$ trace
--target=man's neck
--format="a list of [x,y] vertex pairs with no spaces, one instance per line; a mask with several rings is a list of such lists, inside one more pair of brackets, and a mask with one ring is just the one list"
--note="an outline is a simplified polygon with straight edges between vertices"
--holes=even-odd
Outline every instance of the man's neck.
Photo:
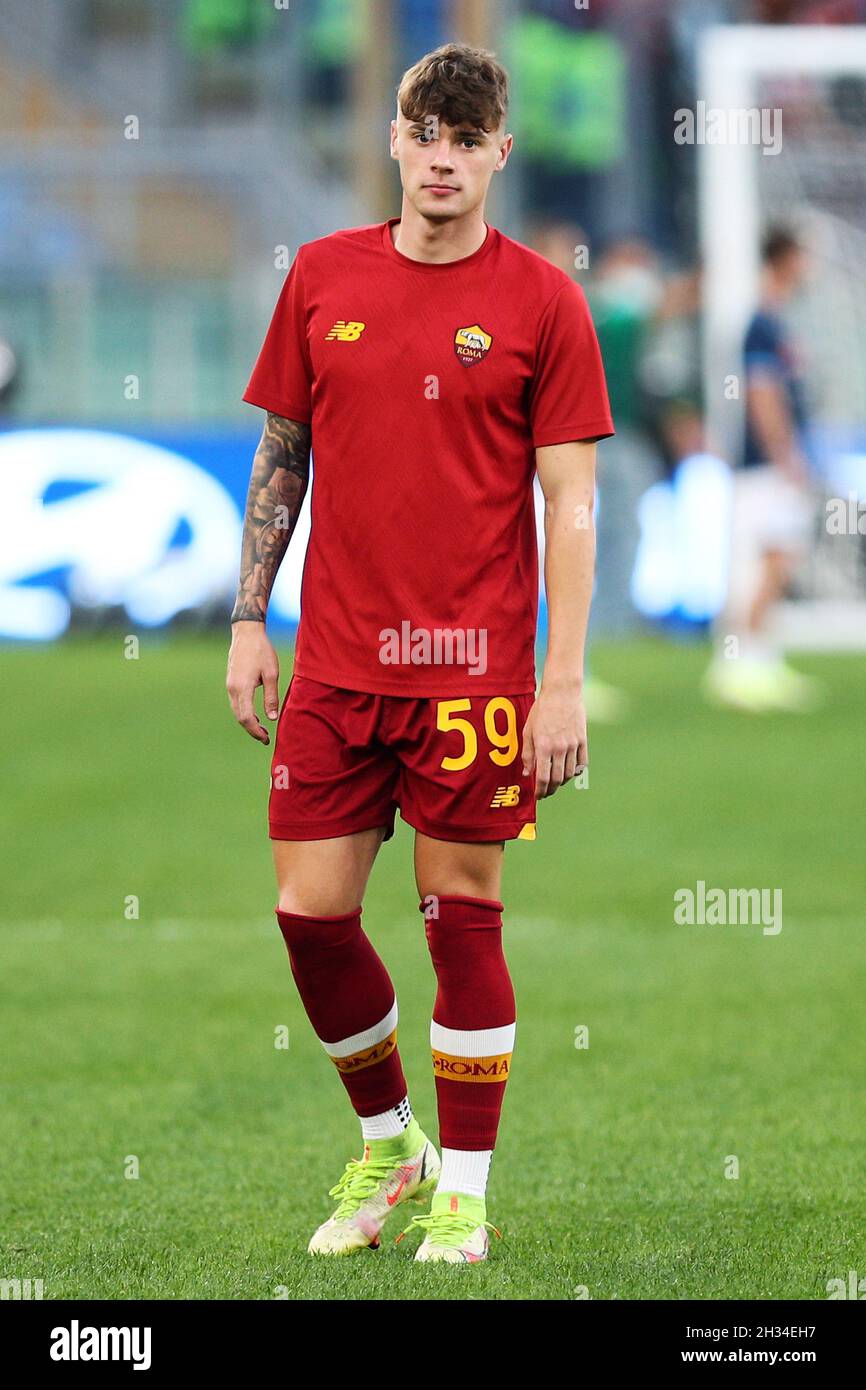
[[398,252],[410,259],[430,263],[446,263],[470,256],[482,246],[488,233],[483,214],[483,206],[475,209],[464,217],[441,223],[434,223],[418,214],[414,207],[404,199],[401,210],[401,221],[390,228],[393,244]]
[[775,276],[771,273],[764,276],[762,298],[766,307],[778,312],[784,305],[789,297],[784,286],[779,283]]

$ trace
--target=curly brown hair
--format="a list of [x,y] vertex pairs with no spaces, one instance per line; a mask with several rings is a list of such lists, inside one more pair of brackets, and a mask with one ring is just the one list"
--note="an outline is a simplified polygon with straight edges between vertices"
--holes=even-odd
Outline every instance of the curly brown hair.
[[467,126],[488,132],[498,131],[506,118],[508,102],[508,75],[491,52],[459,43],[449,43],[424,56],[404,73],[397,90],[398,105],[405,117],[412,121],[423,121],[430,116],[436,116],[451,126]]

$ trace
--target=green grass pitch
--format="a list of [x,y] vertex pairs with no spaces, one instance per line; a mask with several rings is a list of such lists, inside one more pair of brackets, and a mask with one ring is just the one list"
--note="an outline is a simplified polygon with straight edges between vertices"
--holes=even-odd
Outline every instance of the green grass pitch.
[[[505,856],[506,948],[518,997],[518,1038],[489,1192],[488,1213],[503,1234],[484,1267],[415,1267],[410,1240],[394,1246],[406,1207],[391,1216],[381,1251],[316,1263],[304,1253],[309,1233],[330,1212],[327,1190],[359,1147],[357,1126],[337,1077],[302,1015],[272,910],[275,898],[265,822],[269,754],[233,725],[223,689],[224,643],[194,636],[143,644],[139,660],[124,660],[121,637],[2,653],[5,749],[0,817],[7,854],[2,893],[2,1278],[42,1279],[47,1298],[825,1299],[827,1280],[866,1276],[863,837],[863,656],[809,658],[801,664],[830,685],[827,710],[812,716],[750,718],[707,710],[696,693],[706,651],[649,640],[593,649],[595,669],[634,697],[626,723],[592,729],[589,790],[565,789],[541,807],[539,841],[510,845]],[[401,1008],[400,1046],[421,1126],[437,1136],[427,1034],[434,988],[411,871],[411,834],[404,825],[378,858],[365,908],[365,926],[392,971]],[[709,886],[782,889],[783,931],[772,937],[756,926],[676,926],[673,893],[703,879]],[[140,899],[139,920],[123,916],[130,894]],[[289,1027],[288,1050],[273,1045],[279,1026]],[[589,1029],[589,1048],[575,1048],[575,1029]]]

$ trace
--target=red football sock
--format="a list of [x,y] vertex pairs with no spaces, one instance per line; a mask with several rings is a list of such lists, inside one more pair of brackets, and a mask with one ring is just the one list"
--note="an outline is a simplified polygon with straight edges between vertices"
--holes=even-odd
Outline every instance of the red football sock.
[[397,1106],[406,1096],[407,1089],[396,1043],[397,1008],[394,988],[385,967],[361,927],[361,910],[338,917],[311,917],[275,910],[288,951],[292,972],[312,1027],[337,1067],[357,1115],[367,1118]]
[[431,1028],[431,1041],[442,1147],[460,1150],[490,1150],[494,1149],[515,1034],[515,1002],[512,984],[502,949],[502,903],[449,894],[433,900],[432,907],[438,916],[425,912],[425,929],[438,984]]

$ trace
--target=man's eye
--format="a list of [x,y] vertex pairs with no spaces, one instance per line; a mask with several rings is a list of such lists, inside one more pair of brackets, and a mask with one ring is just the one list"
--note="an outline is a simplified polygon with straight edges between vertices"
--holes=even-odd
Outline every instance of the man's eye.
[[471,137],[466,137],[461,143],[469,146],[473,148],[477,147],[479,143],[477,140]]

